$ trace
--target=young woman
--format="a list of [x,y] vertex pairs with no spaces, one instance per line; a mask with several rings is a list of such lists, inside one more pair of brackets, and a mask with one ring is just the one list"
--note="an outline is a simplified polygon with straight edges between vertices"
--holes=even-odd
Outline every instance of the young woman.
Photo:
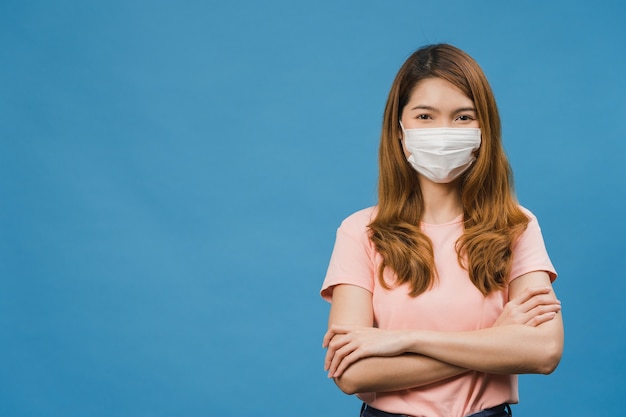
[[500,121],[493,93],[480,67],[469,55],[451,45],[439,44],[418,49],[404,64],[394,80],[385,109],[379,156],[379,197],[377,206],[356,212],[341,223],[321,295],[331,303],[329,327],[322,344],[327,350],[324,368],[345,393],[358,395],[363,401],[361,416],[490,417],[511,415],[509,404],[518,402],[516,373],[552,373],[561,358],[564,332],[559,304],[551,285],[557,275],[547,254],[537,219],[514,199],[511,170],[502,146]]

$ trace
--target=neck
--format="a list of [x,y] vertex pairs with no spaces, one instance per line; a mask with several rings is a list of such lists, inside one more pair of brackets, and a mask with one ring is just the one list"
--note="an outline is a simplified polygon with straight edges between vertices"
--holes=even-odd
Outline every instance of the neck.
[[420,176],[420,185],[424,203],[423,211],[421,220],[426,223],[433,224],[440,224],[449,222],[453,220],[463,213],[457,180],[451,183],[445,184],[435,183]]

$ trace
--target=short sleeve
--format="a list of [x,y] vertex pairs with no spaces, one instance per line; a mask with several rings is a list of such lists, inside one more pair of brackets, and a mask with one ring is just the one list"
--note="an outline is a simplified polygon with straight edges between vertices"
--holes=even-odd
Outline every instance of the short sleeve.
[[529,210],[523,209],[525,213],[530,219],[526,229],[513,248],[513,261],[510,279],[512,280],[527,273],[535,271],[544,271],[548,273],[551,281],[555,280],[557,276],[555,269],[548,255],[539,224],[536,217]]
[[368,227],[370,220],[371,208],[356,213],[345,219],[337,230],[335,243],[321,291],[321,296],[327,301],[331,301],[333,287],[340,284],[352,284],[373,292],[374,286],[375,268],[374,263],[375,251],[369,238]]

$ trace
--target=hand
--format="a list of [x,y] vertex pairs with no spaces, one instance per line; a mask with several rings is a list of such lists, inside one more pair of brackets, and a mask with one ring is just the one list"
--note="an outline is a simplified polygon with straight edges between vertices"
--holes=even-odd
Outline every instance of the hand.
[[335,378],[340,377],[349,366],[362,358],[376,356],[396,356],[404,353],[407,347],[403,332],[399,331],[386,330],[370,327],[343,325],[332,325],[324,336],[323,347],[327,349],[324,366],[328,373],[329,377]]
[[552,293],[552,289],[549,287],[525,288],[521,295],[516,298],[509,301],[505,306],[503,311],[492,327],[515,324],[521,324],[535,327],[554,318],[561,309],[560,301],[556,299]]

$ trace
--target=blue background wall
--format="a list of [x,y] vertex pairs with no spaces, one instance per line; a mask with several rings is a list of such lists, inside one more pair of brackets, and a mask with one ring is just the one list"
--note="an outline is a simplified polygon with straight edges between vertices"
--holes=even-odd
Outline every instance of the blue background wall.
[[519,200],[539,216],[549,251],[560,274],[555,287],[564,304],[567,338],[563,361],[554,375],[521,377],[522,403],[514,408],[516,416],[582,416],[619,415],[623,408],[625,281],[626,113],[625,5],[620,1],[443,2],[397,1],[236,1],[230,2],[114,0],[106,1],[2,1],[0,8],[0,416],[355,416],[358,400],[344,395],[323,374],[321,342],[329,307],[318,295],[339,222],[353,211],[375,203],[379,128],[386,95],[398,67],[413,50],[427,43],[451,42],[476,57],[493,85],[503,120],[505,145],[515,171]]

